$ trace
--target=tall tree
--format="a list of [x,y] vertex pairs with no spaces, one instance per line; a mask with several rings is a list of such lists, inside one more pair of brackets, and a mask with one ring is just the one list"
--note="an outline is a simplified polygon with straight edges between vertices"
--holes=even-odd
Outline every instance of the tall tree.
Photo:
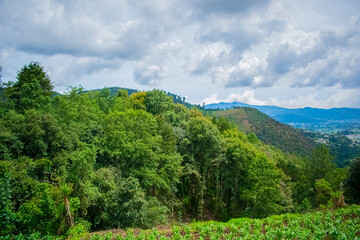
[[349,170],[348,177],[345,183],[345,191],[348,202],[353,203],[360,204],[360,156],[352,161]]
[[12,231],[13,225],[14,215],[12,212],[11,191],[10,177],[9,175],[5,170],[0,167],[0,236],[8,233]]
[[160,90],[155,89],[146,93],[145,102],[146,107],[147,111],[155,115],[158,114],[163,113],[171,108],[173,104],[173,100],[171,96],[168,96],[165,92]]
[[53,86],[51,82],[49,77],[44,70],[43,66],[36,62],[31,62],[30,64],[23,67],[17,76],[17,81],[14,83],[9,83],[9,87],[6,88],[6,94],[10,101],[12,101],[16,110],[22,112],[26,109],[36,108],[36,109],[40,108],[50,102],[50,98],[53,94]]
[[315,180],[317,180],[323,178],[327,180],[329,180],[330,177],[333,172],[336,168],[336,166],[333,160],[333,156],[331,156],[329,152],[329,148],[325,145],[322,144],[317,147],[312,153],[308,160],[307,168],[307,172],[310,180],[315,184]]

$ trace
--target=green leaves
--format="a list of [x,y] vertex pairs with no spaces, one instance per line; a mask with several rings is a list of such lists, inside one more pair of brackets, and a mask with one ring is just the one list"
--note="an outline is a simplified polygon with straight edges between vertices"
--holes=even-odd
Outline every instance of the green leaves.
[[[182,105],[173,103],[173,98],[160,90],[136,93],[130,96],[123,90],[113,95],[108,88],[95,92],[86,92],[81,88],[73,88],[67,93],[51,98],[52,88],[50,80],[39,63],[31,63],[20,71],[16,82],[8,85],[5,89],[9,103],[1,105],[0,120],[0,223],[2,233],[24,232],[29,233],[35,229],[42,235],[68,232],[69,236],[80,237],[89,227],[85,220],[90,222],[93,230],[115,227],[151,227],[171,219],[180,219],[184,216],[199,219],[209,216],[224,220],[240,216],[263,217],[292,210],[308,211],[315,202],[326,204],[330,199],[333,206],[341,206],[344,201],[341,187],[347,171],[336,169],[326,147],[320,145],[306,161],[302,157],[287,155],[274,147],[263,144],[253,133],[248,135],[237,130],[232,123],[224,118],[208,118],[196,109],[188,109]],[[354,162],[348,182],[348,189],[356,192],[357,176],[356,162]],[[293,232],[272,231],[268,229],[272,237],[294,236]],[[218,226],[219,231],[212,235],[214,239],[223,237],[224,228]],[[212,231],[208,228],[201,232],[201,237],[209,236]],[[261,229],[257,229],[252,237],[261,237]],[[151,238],[158,238],[160,234],[154,233]],[[340,236],[334,231],[333,236]],[[231,233],[236,237],[236,232]]]
[[23,67],[17,76],[17,81],[11,86],[6,88],[5,92],[7,97],[13,102],[15,109],[19,112],[23,112],[27,109],[38,109],[43,108],[50,102],[50,98],[53,94],[52,90],[53,87],[48,76],[45,72],[43,68],[39,63],[35,62],[31,62],[30,64]]
[[146,108],[147,111],[155,115],[159,114],[164,113],[169,110],[173,107],[173,101],[172,97],[167,95],[165,92],[160,90],[154,89],[154,90],[146,92],[145,101],[144,101]]
[[9,173],[5,170],[1,168],[0,169],[0,235],[5,235],[11,232],[14,227],[14,215],[12,211],[11,192],[10,178]]

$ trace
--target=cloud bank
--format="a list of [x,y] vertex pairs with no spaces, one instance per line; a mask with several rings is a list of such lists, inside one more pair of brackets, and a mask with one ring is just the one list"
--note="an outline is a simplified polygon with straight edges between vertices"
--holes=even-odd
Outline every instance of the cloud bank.
[[[89,86],[115,85],[120,86],[171,88],[175,80],[181,83],[177,93],[189,96],[195,102],[199,102],[216,89],[229,95],[240,90],[239,100],[256,101],[254,94],[266,88],[269,93],[274,88],[314,90],[319,89],[319,94],[305,92],[286,102],[273,102],[274,96],[270,96],[265,100],[257,100],[268,103],[290,105],[313,104],[320,99],[327,99],[323,106],[337,106],[342,103],[346,106],[360,106],[360,98],[349,99],[341,95],[350,92],[360,93],[360,2],[355,0],[344,1],[328,0],[311,1],[231,0],[195,0],[175,1],[165,0],[133,1],[128,0],[99,2],[93,1],[21,0],[17,1],[3,0],[0,4],[0,63],[3,67],[3,79],[13,80],[17,70],[32,60],[41,62],[49,72],[57,88],[84,83],[88,79]],[[96,76],[102,76],[106,80],[94,82]],[[129,78],[120,82],[120,74]],[[330,92],[325,94],[327,88]]]

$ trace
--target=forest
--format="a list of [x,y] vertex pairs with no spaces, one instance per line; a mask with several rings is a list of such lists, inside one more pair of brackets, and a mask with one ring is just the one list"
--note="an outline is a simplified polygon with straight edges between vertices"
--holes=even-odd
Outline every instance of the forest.
[[348,205],[360,203],[360,158],[355,158],[348,168],[338,168],[326,145],[318,145],[307,157],[283,152],[279,149],[261,142],[254,133],[246,134],[240,131],[227,118],[206,116],[195,106],[183,105],[161,90],[128,93],[124,89],[112,94],[108,87],[97,91],[85,91],[80,87],[73,87],[63,94],[55,94],[52,83],[44,68],[38,62],[31,62],[20,70],[15,81],[1,84],[0,111],[0,236],[23,234],[28,235],[32,234],[70,237],[75,232],[86,232],[116,228],[151,228],[160,224],[208,220],[227,221],[233,218],[265,218],[275,214],[292,213],[305,213],[315,209],[337,209]]

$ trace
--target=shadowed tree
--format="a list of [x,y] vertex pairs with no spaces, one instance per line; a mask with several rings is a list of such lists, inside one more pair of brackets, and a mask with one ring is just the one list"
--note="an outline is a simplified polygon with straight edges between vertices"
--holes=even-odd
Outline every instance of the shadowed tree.
[[359,204],[360,202],[360,156],[352,161],[349,170],[348,177],[345,184],[345,192],[348,202],[353,203]]

